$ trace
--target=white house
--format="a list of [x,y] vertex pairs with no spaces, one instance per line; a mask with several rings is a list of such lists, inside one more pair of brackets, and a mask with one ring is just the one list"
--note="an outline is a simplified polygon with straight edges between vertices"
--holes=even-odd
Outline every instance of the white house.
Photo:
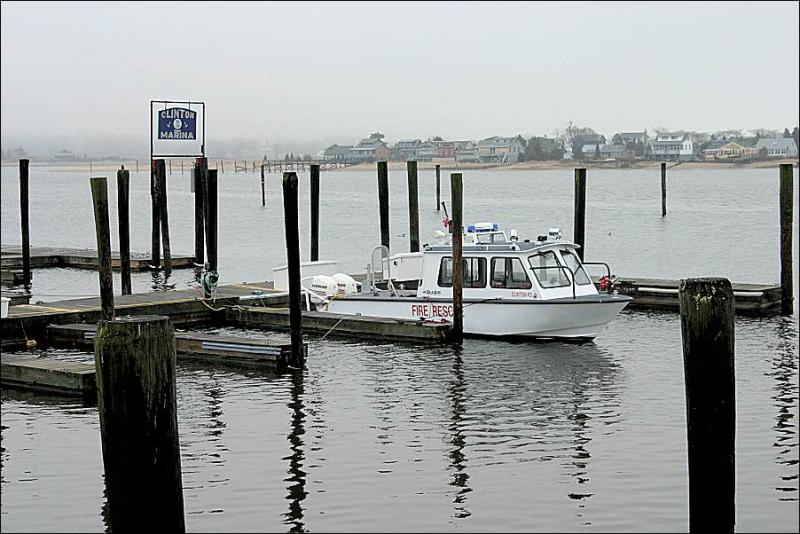
[[659,134],[653,141],[651,147],[651,159],[683,161],[691,160],[694,156],[694,143],[689,133],[678,132]]
[[495,136],[481,140],[478,143],[480,162],[517,163],[519,155],[524,149],[520,141],[517,137],[510,137]]

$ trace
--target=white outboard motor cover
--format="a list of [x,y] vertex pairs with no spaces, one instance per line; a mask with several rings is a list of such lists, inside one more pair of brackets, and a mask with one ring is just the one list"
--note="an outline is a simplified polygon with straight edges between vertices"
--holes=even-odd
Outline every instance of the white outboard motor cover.
[[332,276],[337,286],[337,295],[343,295],[354,294],[359,292],[360,283],[347,274],[341,273],[337,273]]
[[317,275],[312,278],[308,287],[311,291],[324,298],[333,297],[337,292],[337,282],[332,276],[324,275]]

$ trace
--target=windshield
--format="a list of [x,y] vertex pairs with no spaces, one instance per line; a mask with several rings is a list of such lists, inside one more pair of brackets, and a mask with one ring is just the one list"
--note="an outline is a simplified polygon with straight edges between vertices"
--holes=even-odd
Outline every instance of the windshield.
[[542,288],[552,288],[557,287],[570,286],[571,282],[553,251],[545,251],[533,255],[528,258],[531,267],[537,280]]
[[586,285],[592,282],[583,268],[577,255],[573,251],[567,250],[562,250],[561,255],[567,266],[574,275],[576,284],[581,285]]

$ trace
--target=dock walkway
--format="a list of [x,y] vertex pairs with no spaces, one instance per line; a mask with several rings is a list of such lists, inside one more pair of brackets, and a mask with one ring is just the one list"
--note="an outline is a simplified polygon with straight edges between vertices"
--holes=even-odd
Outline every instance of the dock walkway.
[[[31,268],[52,268],[61,267],[85,269],[98,269],[98,255],[96,250],[58,247],[30,247],[30,254]],[[0,250],[0,268],[6,270],[19,269],[23,268],[21,245],[1,245]],[[142,271],[151,269],[151,259],[149,254],[143,253],[131,253],[131,271]],[[194,256],[171,255],[172,269],[177,269],[194,267]],[[120,256],[118,251],[112,251],[112,269],[120,269]]]

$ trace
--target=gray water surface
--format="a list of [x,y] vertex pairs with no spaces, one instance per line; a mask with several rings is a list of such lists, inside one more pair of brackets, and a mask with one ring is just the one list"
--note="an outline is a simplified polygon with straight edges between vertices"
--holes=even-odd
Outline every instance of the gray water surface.
[[[187,528],[191,531],[576,531],[684,531],[688,529],[687,459],[680,323],[676,313],[625,311],[591,344],[528,343],[467,339],[462,349],[309,336],[309,359],[302,377],[184,362],[178,365],[178,409]],[[661,219],[658,172],[588,170],[587,258],[610,262],[616,275],[671,278],[719,274],[744,283],[778,281],[777,170],[677,170],[670,171],[669,215]],[[102,464],[97,409],[77,402],[2,389],[1,507],[2,531],[96,531],[104,529]],[[794,317],[736,318],[736,528],[740,531],[798,531],[798,327]],[[285,262],[278,177],[270,177],[267,208],[261,208],[258,175],[226,174],[220,181],[220,283],[271,279],[271,267]],[[465,171],[465,221],[497,221],[527,237],[559,225],[571,237],[572,171]],[[360,272],[378,237],[375,173],[340,172],[322,174],[321,258],[337,258],[343,272]],[[31,244],[95,248],[87,176],[31,168]],[[64,269],[34,271],[34,299],[49,300],[97,292],[97,273]],[[173,251],[191,253],[193,204],[187,176],[171,175],[170,200]],[[132,179],[132,249],[143,252],[149,247],[149,200],[145,175]],[[407,251],[405,172],[390,172],[393,247]],[[18,242],[16,169],[2,168],[2,243]],[[434,211],[432,172],[421,172],[422,242],[429,241],[442,216]],[[145,291],[166,282],[144,272],[134,276],[134,290]],[[227,328],[210,331],[234,335],[285,339],[284,334]],[[307,244],[307,182],[301,174],[301,235]],[[36,355],[92,361],[89,352],[50,350]],[[195,284],[193,271],[177,271],[166,283],[188,288]]]

